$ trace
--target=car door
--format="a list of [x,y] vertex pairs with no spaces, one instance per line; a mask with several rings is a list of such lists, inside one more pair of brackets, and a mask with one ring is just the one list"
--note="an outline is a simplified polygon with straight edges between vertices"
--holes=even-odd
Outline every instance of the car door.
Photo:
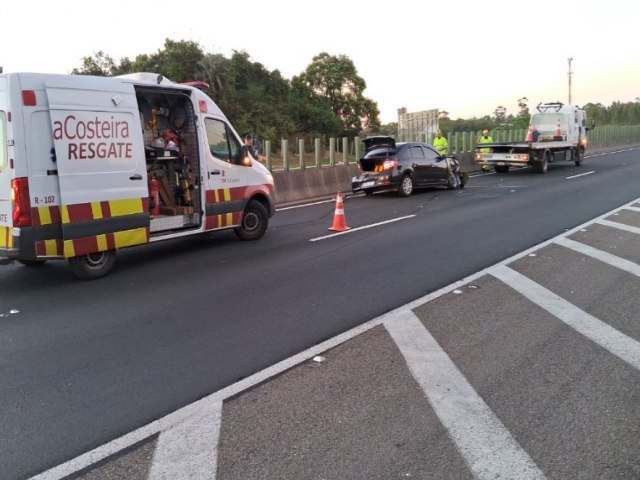
[[429,170],[431,167],[428,163],[425,153],[420,145],[416,144],[417,145],[409,145],[407,155],[414,173],[417,185],[422,185],[427,183],[430,175]]
[[206,176],[205,180],[206,188],[205,206],[206,218],[206,229],[212,229],[229,227],[240,223],[244,202],[244,193],[247,183],[248,172],[246,167],[241,165],[242,147],[229,126],[223,120],[212,117],[204,118],[208,153],[206,160]]
[[446,182],[448,171],[448,164],[445,157],[441,156],[434,148],[424,145],[423,147],[429,168],[429,175],[428,184],[438,184]]

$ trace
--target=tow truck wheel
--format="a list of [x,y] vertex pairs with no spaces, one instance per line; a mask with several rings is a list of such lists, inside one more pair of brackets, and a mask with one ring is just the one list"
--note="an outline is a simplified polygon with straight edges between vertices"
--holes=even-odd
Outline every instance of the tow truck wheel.
[[108,274],[111,270],[115,262],[116,254],[116,250],[108,250],[69,258],[69,264],[74,275],[81,280],[90,280],[99,278]]
[[581,166],[582,163],[584,159],[584,149],[582,148],[577,148],[574,152],[574,162],[576,166]]
[[45,260],[36,260],[18,259],[17,262],[25,266],[32,267],[36,267],[41,266],[45,264]]
[[509,166],[507,165],[495,165],[494,168],[496,173],[508,173],[509,169]]
[[247,241],[256,240],[263,236],[268,226],[268,219],[269,217],[266,208],[259,202],[255,200],[251,200],[247,205],[244,211],[241,226],[235,228],[234,231],[239,238]]
[[548,150],[543,153],[542,158],[542,159],[535,162],[532,166],[534,170],[535,174],[536,173],[542,174],[547,173],[549,160],[550,158],[550,153]]

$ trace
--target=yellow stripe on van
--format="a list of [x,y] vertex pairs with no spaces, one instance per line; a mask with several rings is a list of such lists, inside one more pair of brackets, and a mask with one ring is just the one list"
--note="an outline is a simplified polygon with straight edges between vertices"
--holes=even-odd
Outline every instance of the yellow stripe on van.
[[218,203],[220,202],[219,192],[216,188],[216,190],[214,190],[214,194],[215,202]]
[[0,227],[0,247],[5,248],[13,248],[13,240],[12,229],[9,227]]
[[44,240],[45,254],[47,256],[55,256],[58,254],[57,249],[57,241],[54,239],[50,239],[48,240]]
[[231,199],[230,189],[226,188],[223,192],[224,192],[224,200],[227,202],[229,202]]
[[40,225],[49,225],[52,223],[51,216],[51,211],[49,207],[38,207],[38,213],[40,221]]
[[75,250],[73,242],[73,240],[64,240],[63,247],[64,258],[68,258],[75,257]]
[[115,232],[113,234],[116,248],[119,248],[136,245],[143,244],[148,242],[147,232],[146,228],[139,228],[130,230]]
[[136,198],[134,199],[110,200],[109,205],[112,217],[143,213],[143,203],[141,198]]
[[67,205],[61,205],[60,208],[61,216],[61,220],[63,224],[68,224],[70,223],[70,219]]
[[233,214],[231,213],[227,213],[226,216],[226,226],[232,225],[233,223]]
[[96,236],[98,251],[104,251],[108,250],[107,239],[107,238],[105,234],[101,234]]
[[92,202],[91,204],[92,216],[94,220],[97,219],[101,219],[103,218],[102,211],[102,207],[100,202]]

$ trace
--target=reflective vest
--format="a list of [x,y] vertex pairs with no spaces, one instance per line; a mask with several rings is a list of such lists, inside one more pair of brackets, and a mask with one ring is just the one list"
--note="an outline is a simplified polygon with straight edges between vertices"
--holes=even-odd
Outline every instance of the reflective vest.
[[442,137],[435,137],[433,141],[433,145],[439,153],[443,156],[447,154],[448,147],[447,140],[444,136],[440,136]]
[[[493,140],[491,136],[481,136],[478,141],[479,144],[489,143],[493,143]],[[482,153],[491,153],[491,148],[481,148],[480,151]]]

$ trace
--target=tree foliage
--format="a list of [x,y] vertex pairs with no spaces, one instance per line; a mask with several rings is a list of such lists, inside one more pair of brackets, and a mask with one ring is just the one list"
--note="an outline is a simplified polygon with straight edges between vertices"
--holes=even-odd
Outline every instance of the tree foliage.
[[[72,74],[112,76],[136,72],[157,72],[176,82],[199,80],[206,81],[210,87],[205,92],[214,99],[241,134],[252,132],[265,140],[301,136],[350,136],[380,133],[393,135],[397,133],[397,123],[380,125],[378,107],[376,102],[364,96],[366,81],[359,76],[353,61],[344,55],[336,56],[323,52],[316,56],[305,70],[290,80],[283,78],[278,70],[270,71],[260,63],[252,61],[248,53],[235,51],[229,59],[221,54],[207,53],[195,42],[166,39],[163,48],[154,53],[137,55],[133,60],[125,57],[118,62],[102,50],[82,58],[81,66],[73,69]],[[527,96],[517,99],[517,115],[509,114],[506,106],[498,105],[491,115],[468,119],[451,119],[444,110],[439,121],[440,127],[445,134],[458,131],[479,131],[486,128],[492,130],[500,128],[527,128],[530,116]],[[608,107],[598,103],[588,103],[584,106],[589,120],[597,125],[640,125],[640,97],[634,102],[614,102]]]

